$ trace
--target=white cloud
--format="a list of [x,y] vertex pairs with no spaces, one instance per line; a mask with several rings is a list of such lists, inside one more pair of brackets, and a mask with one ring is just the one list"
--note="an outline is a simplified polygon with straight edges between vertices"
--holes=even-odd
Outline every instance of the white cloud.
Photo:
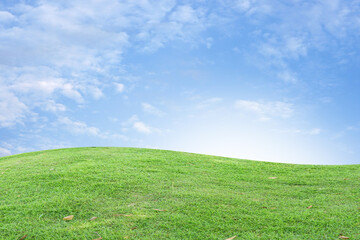
[[82,88],[84,92],[87,90],[97,88],[90,85],[86,88],[85,86],[76,86],[69,80],[64,78],[58,77],[59,73],[47,67],[28,67],[22,68],[7,69],[7,71],[12,71],[13,76],[9,75],[5,75],[4,78],[6,78],[9,83],[9,87],[13,92],[18,93],[24,94],[28,97],[34,102],[38,101],[39,99],[50,98],[58,92],[65,96],[74,100],[78,102],[84,102],[83,98],[79,90]]
[[5,86],[0,86],[0,127],[7,127],[15,125],[17,123],[22,123],[27,114],[29,110],[27,106],[17,98],[14,94],[7,90]]
[[137,115],[132,115],[128,120],[121,123],[122,127],[123,127],[123,131],[128,131],[129,129],[133,129],[140,133],[147,134],[155,133],[159,133],[163,132],[159,129],[152,127],[151,127],[139,119]]
[[15,19],[14,14],[13,16],[10,12],[4,11],[0,11],[0,22],[7,22],[12,20]]
[[46,102],[45,107],[44,107],[46,111],[55,112],[61,112],[66,111],[66,106],[62,105],[64,104],[56,103],[54,100],[50,100]]
[[215,97],[211,98],[204,100],[197,104],[197,108],[202,109],[208,108],[209,107],[213,105],[222,101],[223,99],[218,97]]
[[0,157],[7,156],[11,155],[12,154],[11,151],[5,148],[0,147]]
[[144,123],[139,121],[137,121],[133,123],[133,128],[139,132],[142,133],[148,134],[152,133],[152,132],[151,128]]
[[154,115],[159,116],[163,116],[164,114],[164,112],[163,112],[157,108],[152,105],[148,103],[142,103],[142,108],[144,112]]
[[[256,64],[263,65],[269,65],[273,70],[279,74],[283,74],[284,71],[292,71],[293,66],[292,61],[307,57],[308,53],[321,52],[325,52],[339,58],[339,62],[343,62],[354,54],[353,44],[348,44],[359,37],[355,34],[360,31],[360,23],[359,16],[360,6],[357,0],[353,1],[340,1],[336,0],[332,1],[313,1],[304,3],[304,1],[287,1],[287,2],[276,0],[272,1],[240,0],[236,2],[234,9],[239,11],[248,17],[249,23],[260,30],[254,32],[251,38],[253,44],[260,56],[256,56],[257,59]],[[235,1],[222,0],[230,7],[234,6]],[[254,57],[254,52],[252,47],[249,52]],[[294,79],[289,76],[284,76],[283,79]]]
[[213,42],[213,38],[209,37],[206,39],[206,46],[209,50],[212,46]]
[[268,43],[263,43],[259,46],[259,50],[260,54],[264,55],[264,56],[278,59],[282,59],[283,57],[281,50],[282,49],[279,49],[275,46],[272,45]]
[[116,91],[120,93],[122,93],[124,91],[125,87],[125,85],[121,83],[114,83],[115,87],[116,87]]
[[181,5],[183,6],[178,6],[172,14],[171,13],[170,20],[171,20],[184,23],[194,23],[198,21],[198,14],[191,6],[187,5]]
[[103,93],[102,90],[95,86],[90,86],[87,88],[87,92],[88,90],[92,96],[96,99],[101,99],[99,98],[103,97]]
[[343,129],[332,136],[333,139],[337,139],[344,138],[352,134],[354,134],[360,132],[360,123],[356,123],[358,124],[350,125],[349,125],[343,128]]
[[327,104],[332,102],[334,100],[330,97],[322,97],[318,100],[322,103]]
[[64,84],[64,79],[53,76],[54,72],[47,71],[45,70],[45,74],[49,74],[48,76],[44,76],[44,73],[40,73],[45,69],[42,68],[37,69],[25,70],[27,71],[22,70],[17,73],[15,68],[14,72],[20,75],[16,80],[17,81],[13,80],[10,87],[13,91],[18,92],[29,94],[34,94],[34,92],[37,96],[46,97],[51,96],[56,90],[61,89]]
[[308,47],[304,42],[305,41],[303,38],[294,36],[286,36],[278,35],[274,34],[269,40],[261,39],[262,43],[258,46],[259,53],[266,57],[272,58],[278,62],[280,61],[284,61],[288,59],[295,59],[306,56]]
[[274,132],[281,133],[289,133],[303,135],[314,136],[319,135],[324,132],[324,130],[320,128],[314,128],[310,129],[280,129],[274,130]]
[[294,73],[293,73],[288,70],[285,70],[283,71],[279,73],[278,72],[278,77],[282,79],[285,83],[297,83],[298,81]]
[[241,100],[237,100],[235,104],[236,108],[257,114],[260,118],[260,120],[269,120],[273,117],[288,118],[292,116],[294,111],[293,106],[292,104],[284,102],[277,101],[273,102],[253,101]]
[[58,119],[58,122],[62,125],[63,125],[71,132],[77,134],[85,134],[95,136],[100,136],[100,131],[99,129],[95,127],[89,126],[85,123],[80,121],[75,121],[71,120],[67,117],[62,117]]
[[301,1],[294,1],[287,3],[280,1],[272,1],[273,9],[272,15],[278,17],[277,27],[275,28],[269,25],[267,28],[273,34],[272,37],[278,37],[284,45],[286,49],[305,54],[308,43],[313,47],[324,47],[317,44],[332,44],[328,41],[322,41],[329,38],[329,32],[333,37],[341,39],[348,34],[353,34],[354,30],[359,28],[359,25],[354,24],[354,22],[358,17],[358,13],[359,7],[356,1],[317,1],[305,4]]
[[308,133],[310,135],[318,135],[323,132],[323,130],[319,128],[313,128],[315,129],[311,129]]
[[237,9],[242,10],[240,11],[245,11],[249,9],[251,6],[251,1],[249,0],[239,0],[234,3],[237,5],[235,5]]
[[[45,105],[46,111],[64,111],[65,107],[58,96],[60,94],[79,103],[85,103],[88,96],[98,99],[104,96],[102,90],[110,84],[105,80],[93,81],[94,76],[99,79],[115,79],[119,74],[124,72],[121,62],[124,50],[128,48],[139,49],[147,51],[154,51],[172,41],[181,40],[195,45],[201,43],[211,47],[212,38],[203,39],[200,33],[211,25],[207,16],[206,8],[196,7],[192,4],[178,5],[174,0],[144,1],[119,1],[115,0],[91,1],[73,0],[75,1],[39,1],[36,5],[29,2],[15,3],[9,3],[8,11],[0,11],[0,22],[5,22],[0,32],[0,79],[7,79],[3,82],[8,89],[9,99],[2,98],[2,108],[8,108],[11,104],[12,112],[6,117],[1,114],[1,126],[11,126],[22,119],[26,119],[25,111],[35,111],[35,107]],[[121,83],[115,83],[116,90],[121,93],[125,91],[125,85]],[[52,99],[58,99],[56,103],[51,102]],[[6,21],[12,21],[10,26]]]
[[126,136],[115,132],[102,131],[98,128],[93,126],[89,126],[87,123],[80,121],[76,121],[72,120],[67,117],[61,117],[57,119],[59,120],[56,124],[64,126],[70,133],[77,135],[86,135],[95,137],[107,140],[120,140],[127,141],[130,139]]
[[359,123],[352,125],[347,126],[343,131],[344,132],[348,131],[351,132],[356,132],[360,131],[360,121]]
[[62,91],[61,89],[62,94],[80,103],[84,101],[82,96],[75,88],[71,83],[67,83],[62,86]]
[[303,40],[303,39],[297,37],[291,36],[293,37],[289,37],[285,38],[285,47],[286,53],[288,56],[292,56],[293,58],[297,58],[300,56],[305,56],[307,53],[307,48],[304,43]]
[[139,121],[139,117],[138,119],[137,115],[135,115],[131,116],[128,120],[122,122],[121,125],[124,128],[122,129],[127,131],[128,129],[128,127],[132,127],[134,123],[135,122]]
[[60,111],[64,109],[63,105],[55,105],[50,102],[59,94],[72,99],[79,103],[83,103],[88,95],[98,100],[103,95],[101,88],[106,84],[103,82],[94,82],[93,78],[94,74],[101,77],[115,73],[114,66],[119,69],[118,65],[121,60],[122,49],[128,44],[128,35],[122,30],[109,25],[105,17],[114,17],[119,15],[116,8],[110,8],[115,5],[119,8],[117,1],[109,0],[105,4],[96,2],[71,1],[71,4],[56,2],[41,1],[35,5],[23,3],[19,4],[15,3],[8,8],[15,13],[0,11],[0,21],[14,20],[11,25],[3,25],[0,34],[0,77],[10,92],[11,97],[4,101],[8,101],[7,105],[18,105],[13,107],[12,114],[7,114],[6,121],[2,118],[2,126],[10,126],[21,121],[18,120],[27,116],[23,114],[25,107],[19,103],[24,102],[29,110],[36,110],[33,108],[48,102],[45,108],[49,111]]
[[161,7],[161,12],[157,9],[151,10],[159,13],[158,18],[151,19],[144,21],[141,30],[137,35],[137,39],[141,44],[145,44],[145,47],[139,47],[145,51],[152,52],[163,47],[167,43],[176,40],[188,42],[194,45],[198,45],[200,43],[207,43],[200,34],[204,30],[211,25],[210,21],[207,17],[204,10],[200,8],[195,8],[189,5],[185,5],[175,6],[175,1],[167,1],[167,5],[163,3],[165,7]]

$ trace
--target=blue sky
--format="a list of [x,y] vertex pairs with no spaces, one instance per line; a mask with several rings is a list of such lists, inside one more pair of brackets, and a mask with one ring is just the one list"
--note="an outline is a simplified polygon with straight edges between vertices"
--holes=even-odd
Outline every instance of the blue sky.
[[360,44],[360,0],[343,1],[331,0],[314,1],[246,0],[183,1],[167,0],[85,0],[54,1],[38,0],[8,1],[0,2],[0,156],[53,148],[92,146],[123,146],[167,149],[267,161],[313,164],[349,164],[360,163]]

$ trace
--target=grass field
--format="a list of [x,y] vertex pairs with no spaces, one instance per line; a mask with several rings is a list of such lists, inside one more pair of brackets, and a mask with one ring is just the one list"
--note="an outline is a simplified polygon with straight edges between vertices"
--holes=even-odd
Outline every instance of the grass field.
[[[347,239],[360,239],[360,165],[332,166],[297,165],[251,161],[170,151],[130,148],[73,148],[30,153],[0,158],[0,239],[110,239],[217,239],[222,240],[238,236],[234,239]],[[62,219],[70,215],[74,216],[72,220],[67,221]]]

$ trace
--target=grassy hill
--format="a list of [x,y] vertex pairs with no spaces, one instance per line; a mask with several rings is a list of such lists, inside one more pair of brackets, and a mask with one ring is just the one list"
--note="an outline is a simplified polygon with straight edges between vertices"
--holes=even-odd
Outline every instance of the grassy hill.
[[[319,166],[286,164],[252,161],[170,151],[129,148],[76,148],[36,152],[0,158],[0,239],[102,239],[215,239],[227,239],[237,235],[236,239],[337,239],[341,238],[360,239],[360,165],[334,166]],[[70,215],[74,216],[72,220],[67,221],[62,219]]]

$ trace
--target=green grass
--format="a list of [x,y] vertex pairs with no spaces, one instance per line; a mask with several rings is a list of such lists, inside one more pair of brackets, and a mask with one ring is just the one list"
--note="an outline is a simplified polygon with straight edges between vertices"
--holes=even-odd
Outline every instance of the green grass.
[[[0,158],[0,239],[18,239],[27,234],[27,239],[95,239],[100,237],[111,240],[120,239],[226,239],[236,235],[238,239],[339,239],[340,234],[353,239],[360,239],[360,165],[332,166],[299,165],[261,162],[169,151],[131,148],[75,148],[36,152]],[[63,217],[74,214],[74,220],[64,222]],[[98,217],[91,222],[90,217]],[[131,216],[119,216],[124,213]]]

